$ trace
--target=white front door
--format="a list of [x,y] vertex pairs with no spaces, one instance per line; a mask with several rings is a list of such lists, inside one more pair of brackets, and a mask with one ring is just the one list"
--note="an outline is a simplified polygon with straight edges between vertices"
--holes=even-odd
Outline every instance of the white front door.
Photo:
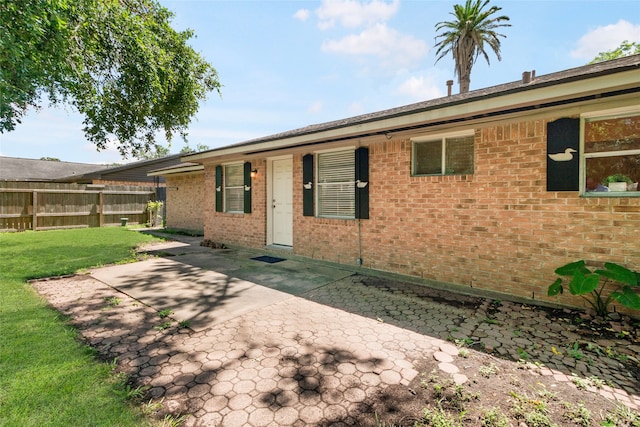
[[272,160],[272,201],[271,205],[272,211],[272,226],[273,244],[291,246],[293,245],[293,238],[292,234],[293,222],[292,172],[293,167],[291,158],[284,159]]

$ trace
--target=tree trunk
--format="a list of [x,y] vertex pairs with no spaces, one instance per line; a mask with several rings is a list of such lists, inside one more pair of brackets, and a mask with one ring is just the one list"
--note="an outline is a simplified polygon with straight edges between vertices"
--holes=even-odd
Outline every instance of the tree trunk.
[[470,74],[464,74],[466,75],[461,75],[459,79],[459,85],[460,91],[459,89],[460,94],[469,92],[470,84]]

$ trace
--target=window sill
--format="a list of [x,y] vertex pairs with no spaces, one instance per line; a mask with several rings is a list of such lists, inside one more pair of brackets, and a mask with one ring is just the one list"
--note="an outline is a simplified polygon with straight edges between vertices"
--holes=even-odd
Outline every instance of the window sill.
[[640,197],[640,191],[622,191],[620,192],[586,192],[581,194],[580,197],[592,198],[597,197],[603,197],[607,198],[616,197]]
[[356,219],[355,217],[343,216],[325,216],[315,215],[315,218],[325,220],[332,220],[347,221],[351,221]]

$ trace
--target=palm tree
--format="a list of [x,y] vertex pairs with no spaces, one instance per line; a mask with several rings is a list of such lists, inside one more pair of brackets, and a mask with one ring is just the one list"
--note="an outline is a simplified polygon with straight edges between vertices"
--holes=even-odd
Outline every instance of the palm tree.
[[437,57],[436,63],[451,51],[455,64],[455,72],[459,79],[460,93],[465,93],[469,91],[471,68],[481,53],[490,64],[489,57],[485,49],[485,44],[489,45],[500,61],[500,37],[507,37],[494,31],[496,28],[511,26],[503,21],[510,21],[508,16],[491,17],[502,8],[494,6],[487,10],[483,10],[490,0],[474,0],[466,0],[464,7],[458,4],[454,5],[454,12],[450,14],[456,18],[452,21],[443,21],[436,24],[436,32],[444,31],[436,36],[436,39],[441,39],[434,47],[438,48],[436,52]]

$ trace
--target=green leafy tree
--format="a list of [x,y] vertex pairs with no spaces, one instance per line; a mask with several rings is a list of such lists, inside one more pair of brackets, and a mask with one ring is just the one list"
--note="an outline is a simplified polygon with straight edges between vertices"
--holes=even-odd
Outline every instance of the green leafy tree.
[[191,148],[189,145],[185,145],[180,151],[180,154],[187,154],[196,152],[200,152],[204,151],[209,150],[210,147],[206,145],[202,144],[198,144],[195,149]]
[[136,155],[137,160],[147,160],[158,159],[169,155],[170,153],[169,148],[157,144],[144,151],[139,151]]
[[154,0],[3,0],[0,11],[0,133],[13,131],[30,108],[38,108],[47,100],[53,105],[61,103],[69,104],[82,114],[85,136],[100,149],[104,149],[109,141],[115,141],[123,157],[150,149],[156,142],[156,132],[161,131],[169,142],[176,133],[185,138],[189,123],[208,92],[221,89],[216,70],[187,44],[194,34],[192,30],[176,31],[169,25],[173,14]]
[[435,44],[437,57],[436,62],[451,53],[455,63],[455,72],[459,81],[460,93],[469,92],[471,70],[478,57],[482,55],[490,65],[489,57],[485,47],[491,48],[499,60],[501,60],[500,47],[500,38],[505,36],[496,32],[497,28],[511,26],[507,22],[510,18],[506,16],[493,16],[502,9],[496,6],[491,6],[487,11],[485,8],[490,0],[467,0],[464,6],[456,4],[452,15],[456,19],[449,21],[443,21],[436,24],[436,31],[440,32],[435,38],[440,40]]
[[625,40],[615,49],[599,53],[589,64],[592,64],[602,62],[636,54],[640,54],[640,43],[636,42],[630,42]]
[[60,162],[60,160],[59,158],[49,157],[41,157],[40,160],[47,161],[51,161]]

